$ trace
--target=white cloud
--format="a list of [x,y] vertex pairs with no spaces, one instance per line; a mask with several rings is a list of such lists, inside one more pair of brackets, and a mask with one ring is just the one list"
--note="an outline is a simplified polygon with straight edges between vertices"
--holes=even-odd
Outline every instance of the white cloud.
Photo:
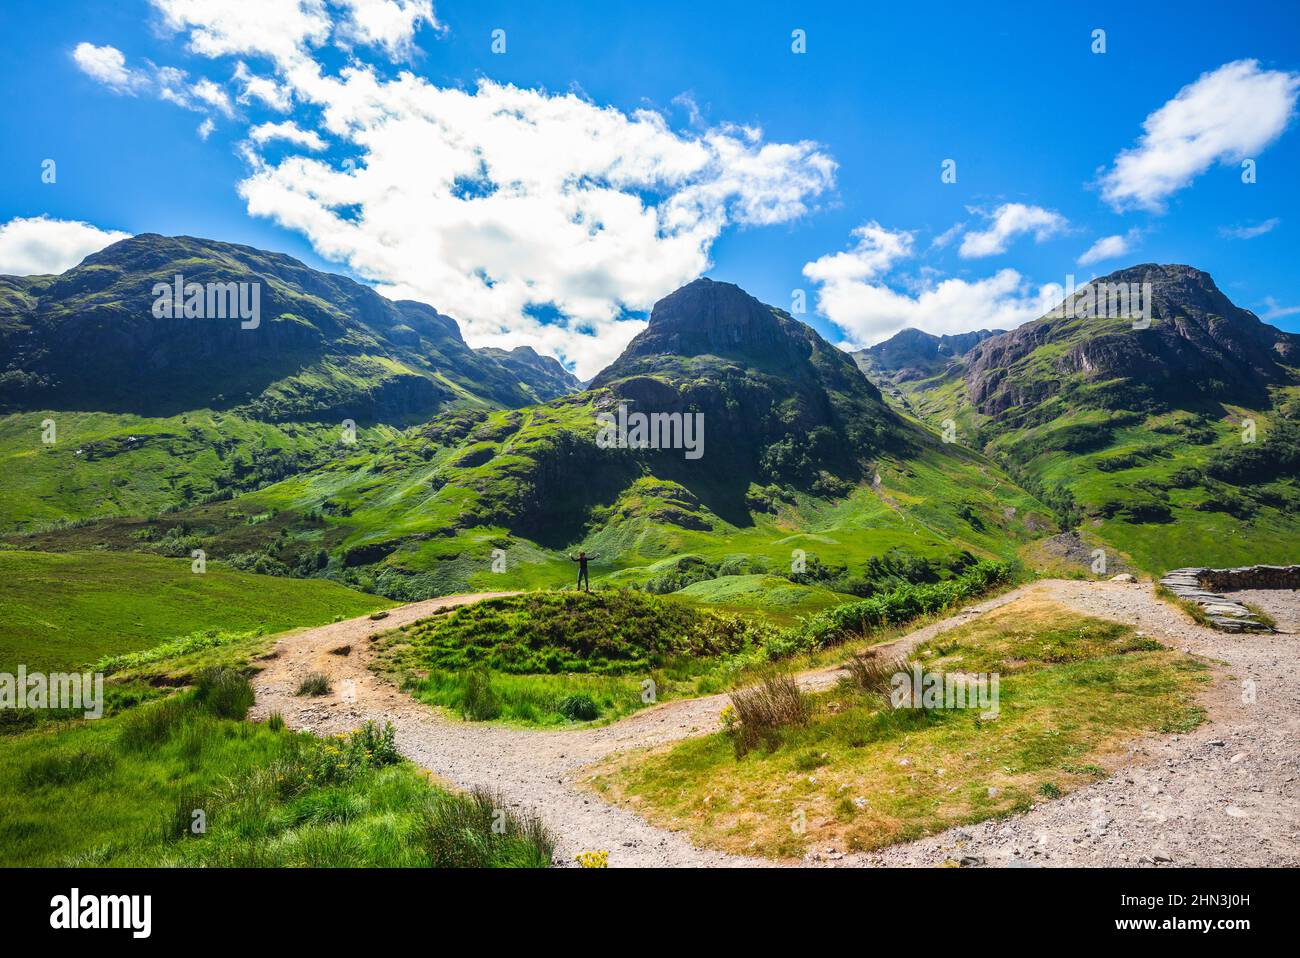
[[1300,74],[1261,70],[1257,60],[1239,60],[1202,75],[1144,120],[1142,135],[1136,146],[1117,155],[1112,169],[1101,177],[1102,197],[1117,210],[1133,208],[1161,211],[1167,198],[1216,162],[1234,164],[1263,150],[1284,131],[1294,113],[1300,86]]
[[431,0],[335,0],[346,13],[338,28],[339,36],[344,40],[382,48],[395,61],[409,56],[416,31],[424,22],[435,28],[441,27],[435,16]]
[[331,22],[322,0],[175,0],[149,0],[159,10],[168,29],[188,32],[188,47],[192,52],[208,57],[233,56],[265,56],[278,62],[286,63],[299,59],[306,47],[322,44],[329,36]]
[[270,78],[253,74],[243,61],[239,61],[232,79],[241,84],[243,88],[237,99],[240,104],[247,105],[256,100],[280,113],[288,113],[292,107],[292,94],[288,89]]
[[191,92],[198,100],[227,117],[233,116],[233,107],[227,92],[206,78],[200,80],[191,88]]
[[131,234],[118,231],[106,231],[84,222],[57,220],[41,216],[32,218],[15,218],[0,226],[0,275],[31,275],[60,273],[78,264],[87,256],[117,241],[128,238]]
[[803,273],[810,279],[823,285],[859,282],[873,279],[889,271],[896,262],[912,255],[914,234],[907,231],[892,231],[872,221],[852,231],[858,242],[851,250],[825,256],[804,266]]
[[1259,317],[1266,322],[1271,322],[1275,320],[1300,313],[1300,306],[1283,306],[1273,297],[1265,297],[1264,303],[1268,310]]
[[211,117],[207,117],[202,121],[197,130],[200,139],[206,141],[215,128],[215,124]]
[[1220,227],[1219,232],[1222,237],[1233,239],[1252,239],[1270,232],[1276,228],[1281,222],[1279,218],[1274,217],[1256,224],[1231,227]]
[[857,349],[879,342],[908,327],[940,335],[990,328],[1010,329],[1043,315],[1062,299],[1063,288],[1053,283],[1034,290],[1014,269],[1003,269],[992,276],[973,281],[956,278],[925,282],[913,293],[901,292],[879,283],[832,283],[823,287],[818,294],[818,309],[844,332],[849,345]]
[[1003,253],[1016,236],[1026,233],[1033,233],[1036,242],[1040,242],[1064,230],[1069,224],[1060,213],[1035,206],[1018,203],[1007,203],[999,207],[991,214],[985,214],[989,221],[988,227],[981,231],[970,231],[965,234],[959,249],[959,255],[964,258],[981,258]]
[[1130,252],[1140,237],[1140,231],[1131,229],[1127,234],[1119,234],[1107,236],[1099,239],[1090,246],[1077,260],[1078,265],[1082,266],[1126,255]]
[[922,270],[920,275],[897,282],[907,290],[894,289],[880,279],[898,262],[912,254],[913,232],[891,231],[872,221],[853,232],[859,242],[849,251],[828,255],[805,265],[803,273],[818,284],[818,310],[845,334],[847,347],[858,348],[879,342],[910,326],[936,334],[964,332],[984,328],[1012,328],[1047,313],[1063,296],[1062,286],[1051,283],[1034,291],[1016,270],[1004,269],[989,277],[972,281],[958,278],[939,279],[932,271]]
[[[569,95],[557,95],[484,81],[473,91],[440,88],[407,74],[390,83],[354,66],[335,78],[307,68],[292,71],[296,96],[321,106],[326,129],[357,150],[354,166],[336,166],[304,156],[288,156],[273,166],[254,157],[255,169],[239,187],[250,212],[304,233],[323,256],[345,263],[390,295],[427,301],[459,320],[473,345],[530,345],[573,362],[583,378],[597,372],[641,327],[624,319],[707,270],[711,245],[729,224],[762,225],[795,219],[833,182],[834,164],[814,143],[764,143],[758,131],[721,128],[690,136],[671,130],[662,116],[649,110],[628,114]],[[545,323],[534,317],[534,307],[552,307],[565,317],[564,323]]]
[[249,131],[250,138],[259,145],[278,139],[300,146],[312,151],[324,150],[327,144],[315,131],[303,130],[294,121],[284,121],[276,123],[267,122],[254,127]]
[[[417,29],[434,21],[432,5],[422,0],[335,0],[336,25],[324,0],[150,0],[193,53],[270,60],[270,75],[256,76],[241,59],[233,72],[241,103],[258,101],[284,113],[294,104],[312,111],[313,122],[258,124],[239,148],[251,169],[238,188],[249,212],[303,233],[322,256],[345,264],[389,296],[419,299],[459,319],[471,345],[529,345],[572,362],[581,376],[594,375],[644,324],[627,317],[708,270],[712,244],[725,229],[786,223],[803,215],[833,185],[836,165],[817,143],[767,143],[758,128],[723,125],[682,133],[655,110],[621,111],[572,94],[561,95],[482,80],[475,89],[443,88],[405,71],[389,80],[355,57],[334,73],[314,52],[330,39],[404,56]],[[158,94],[183,106],[198,102],[215,107],[173,73]],[[297,123],[326,132],[346,159],[335,163],[313,156],[325,143]],[[263,156],[260,147],[274,140],[290,147],[283,157]]]
[[84,73],[118,93],[133,94],[148,83],[147,76],[126,66],[125,58],[121,51],[111,45],[99,46],[86,42],[81,42],[75,48],[72,55],[75,63]]

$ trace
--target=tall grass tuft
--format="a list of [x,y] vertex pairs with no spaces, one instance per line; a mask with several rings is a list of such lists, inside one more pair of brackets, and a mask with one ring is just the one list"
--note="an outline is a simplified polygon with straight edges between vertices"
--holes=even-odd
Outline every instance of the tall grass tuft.
[[321,672],[314,672],[306,676],[300,684],[295,694],[299,696],[320,696],[328,694],[331,690],[331,684],[327,675]]
[[473,721],[493,720],[501,715],[501,702],[492,686],[490,675],[486,670],[475,669],[464,673],[464,699],[461,711],[469,719]]
[[849,687],[873,697],[879,697],[888,705],[891,700],[893,676],[901,672],[906,673],[909,669],[906,659],[898,657],[886,657],[876,653],[868,652],[863,654],[851,656],[844,664],[846,675],[843,680]]
[[243,720],[254,703],[255,695],[247,677],[234,668],[214,666],[201,670],[195,680],[195,698],[207,711],[220,718]]
[[731,701],[735,719],[730,728],[737,756],[742,756],[761,743],[774,749],[780,742],[782,729],[807,725],[812,715],[812,703],[808,695],[802,691],[793,674],[772,672],[758,685],[731,693]]
[[497,793],[487,788],[476,788],[468,794],[441,794],[430,798],[425,809],[420,838],[431,867],[449,868],[524,867],[547,868],[553,860],[555,839],[541,819],[533,813],[518,813],[507,808],[504,799]]

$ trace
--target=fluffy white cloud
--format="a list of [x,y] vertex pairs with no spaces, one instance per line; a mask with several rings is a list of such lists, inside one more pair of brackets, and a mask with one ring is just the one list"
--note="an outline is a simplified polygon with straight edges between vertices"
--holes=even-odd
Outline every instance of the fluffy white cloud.
[[235,56],[265,56],[273,60],[287,62],[299,58],[306,46],[323,44],[330,34],[331,22],[322,0],[176,0],[149,0],[162,16],[165,26],[171,30],[187,32],[189,50],[206,57]]
[[[298,98],[321,106],[326,128],[358,153],[352,164],[339,166],[302,156],[289,156],[272,165],[254,157],[255,169],[239,187],[250,212],[304,233],[322,255],[346,264],[390,295],[427,301],[460,320],[468,340],[475,345],[531,345],[574,364],[580,376],[591,376],[641,328],[625,318],[708,269],[710,247],[727,224],[775,224],[798,217],[833,181],[834,163],[812,143],[764,143],[759,131],[719,128],[695,136],[674,132],[660,114],[646,110],[628,114],[581,99],[484,81],[473,91],[440,88],[407,74],[389,83],[356,66],[334,78],[305,67],[290,74]],[[560,313],[561,321],[543,322],[537,310]]]
[[242,86],[242,91],[237,98],[238,102],[243,105],[251,104],[254,100],[259,101],[277,112],[288,113],[292,107],[292,95],[288,89],[270,78],[253,74],[244,62],[237,63],[233,79]]
[[1112,169],[1101,177],[1102,196],[1117,210],[1133,208],[1161,211],[1167,198],[1216,162],[1235,164],[1263,150],[1285,130],[1294,113],[1300,86],[1300,74],[1262,69],[1254,59],[1231,62],[1201,76],[1145,119],[1142,135],[1136,146],[1117,155]]
[[1137,230],[1131,230],[1126,234],[1119,234],[1107,236],[1099,239],[1090,246],[1077,260],[1078,265],[1082,266],[1126,255],[1130,252],[1140,235]]
[[1279,218],[1275,217],[1255,224],[1230,227],[1220,227],[1219,232],[1224,238],[1237,239],[1252,239],[1270,232],[1276,228],[1281,222]]
[[260,145],[279,139],[305,148],[312,151],[319,151],[325,149],[326,143],[315,131],[303,130],[294,121],[282,121],[277,123],[267,122],[254,127],[248,133],[253,142]]
[[192,94],[201,102],[214,109],[223,115],[228,117],[233,116],[233,108],[229,96],[225,91],[210,80],[205,78],[198,81],[191,89]]
[[873,279],[889,271],[896,262],[912,255],[914,234],[907,231],[891,231],[874,220],[852,231],[857,240],[856,245],[850,250],[825,256],[804,266],[803,273],[810,279],[823,285],[859,282]]
[[1006,203],[987,215],[989,222],[986,229],[969,231],[963,237],[958,254],[964,258],[981,258],[1003,253],[1016,236],[1027,233],[1033,233],[1035,241],[1040,242],[1064,230],[1069,224],[1060,213],[1035,206],[1018,203]]
[[85,222],[57,220],[41,216],[32,218],[15,218],[0,226],[0,275],[31,275],[60,273],[78,264],[88,255],[118,241],[130,237],[130,233],[102,230]]
[[832,254],[806,264],[803,273],[818,284],[818,309],[845,334],[847,348],[864,347],[883,340],[910,326],[940,335],[984,328],[1012,328],[1042,315],[1060,301],[1064,290],[1056,283],[1033,290],[1017,271],[1007,268],[989,277],[972,281],[958,278],[941,279],[925,274],[894,283],[902,289],[886,284],[882,279],[899,262],[912,255],[914,233],[890,230],[873,221],[853,231],[858,243],[848,251]]
[[423,23],[438,28],[431,0],[335,0],[344,11],[344,16],[338,27],[338,33],[343,40],[383,48],[395,61],[409,55],[416,31]]
[[972,281],[957,278],[921,281],[912,291],[901,291],[880,283],[854,282],[833,282],[823,286],[818,295],[818,309],[845,333],[848,347],[859,348],[879,342],[910,326],[938,335],[988,328],[1010,329],[1041,316],[1061,301],[1063,288],[1053,283],[1034,290],[1016,270],[1004,269],[989,277]]
[[74,61],[81,70],[89,76],[119,93],[133,94],[148,83],[147,75],[127,67],[123,53],[111,45],[99,46],[86,42],[81,42],[75,48],[72,55]]
[[[312,119],[256,124],[240,148],[251,169],[238,188],[250,211],[303,233],[321,255],[346,265],[390,296],[420,299],[457,318],[472,345],[529,345],[570,362],[583,377],[596,373],[644,324],[628,317],[707,270],[712,244],[727,227],[783,224],[803,215],[833,185],[836,165],[817,143],[766,143],[760,129],[727,125],[676,131],[659,111],[606,108],[584,98],[481,81],[475,89],[443,88],[405,71],[390,80],[356,58],[334,71],[315,52],[332,38],[337,45],[378,48],[395,58],[405,55],[418,28],[436,23],[431,2],[412,0],[151,0],[166,27],[181,34],[188,49],[203,56],[270,60],[266,75],[257,75],[240,59],[233,73],[240,103],[311,111]],[[159,84],[159,95],[179,104],[222,109],[175,71]],[[330,136],[344,159],[328,161],[311,155],[326,146],[311,124]],[[289,146],[286,156],[266,157],[260,148],[273,141]]]

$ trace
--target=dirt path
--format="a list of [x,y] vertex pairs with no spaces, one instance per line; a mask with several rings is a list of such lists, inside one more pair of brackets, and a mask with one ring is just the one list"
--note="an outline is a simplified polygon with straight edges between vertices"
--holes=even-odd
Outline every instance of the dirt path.
[[[1143,855],[1189,864],[1300,864],[1296,779],[1300,736],[1300,681],[1296,674],[1296,640],[1290,636],[1229,636],[1198,627],[1151,595],[1149,586],[1050,580],[1017,589],[893,642],[898,653],[1031,591],[1090,614],[1131,622],[1171,645],[1224,660],[1239,678],[1253,677],[1259,691],[1255,705],[1242,706],[1239,691],[1220,690],[1211,705],[1218,721],[1192,734],[1138,743],[1133,767],[1115,777],[1005,822],[955,830],[873,856],[849,856],[823,864],[930,864],[954,857],[995,864],[1029,860],[1051,864],[1136,864]],[[385,620],[356,619],[285,635],[256,681],[256,718],[278,710],[290,726],[325,734],[351,729],[368,719],[393,721],[402,753],[443,779],[461,787],[484,785],[498,789],[512,806],[538,810],[560,838],[556,858],[569,863],[580,850],[608,849],[611,866],[772,865],[768,862],[695,848],[680,834],[656,828],[628,810],[607,804],[576,786],[582,769],[621,750],[653,746],[715,730],[727,695],[667,702],[600,729],[538,731],[464,722],[436,714],[368,671],[370,636],[449,607],[488,598],[489,594],[430,600],[394,609]],[[293,695],[303,677],[316,670],[332,676],[333,692],[317,699]],[[805,687],[823,687],[835,681],[835,667],[802,674]],[[330,651],[350,645],[347,656]]]

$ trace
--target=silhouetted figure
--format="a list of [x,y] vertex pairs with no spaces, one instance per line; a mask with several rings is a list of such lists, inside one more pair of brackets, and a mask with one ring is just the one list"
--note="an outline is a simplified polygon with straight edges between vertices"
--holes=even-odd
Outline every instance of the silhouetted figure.
[[577,556],[570,556],[571,561],[579,562],[577,589],[583,589],[585,585],[585,591],[590,592],[588,569],[588,561],[598,557],[594,554],[589,556],[585,551],[580,551]]

